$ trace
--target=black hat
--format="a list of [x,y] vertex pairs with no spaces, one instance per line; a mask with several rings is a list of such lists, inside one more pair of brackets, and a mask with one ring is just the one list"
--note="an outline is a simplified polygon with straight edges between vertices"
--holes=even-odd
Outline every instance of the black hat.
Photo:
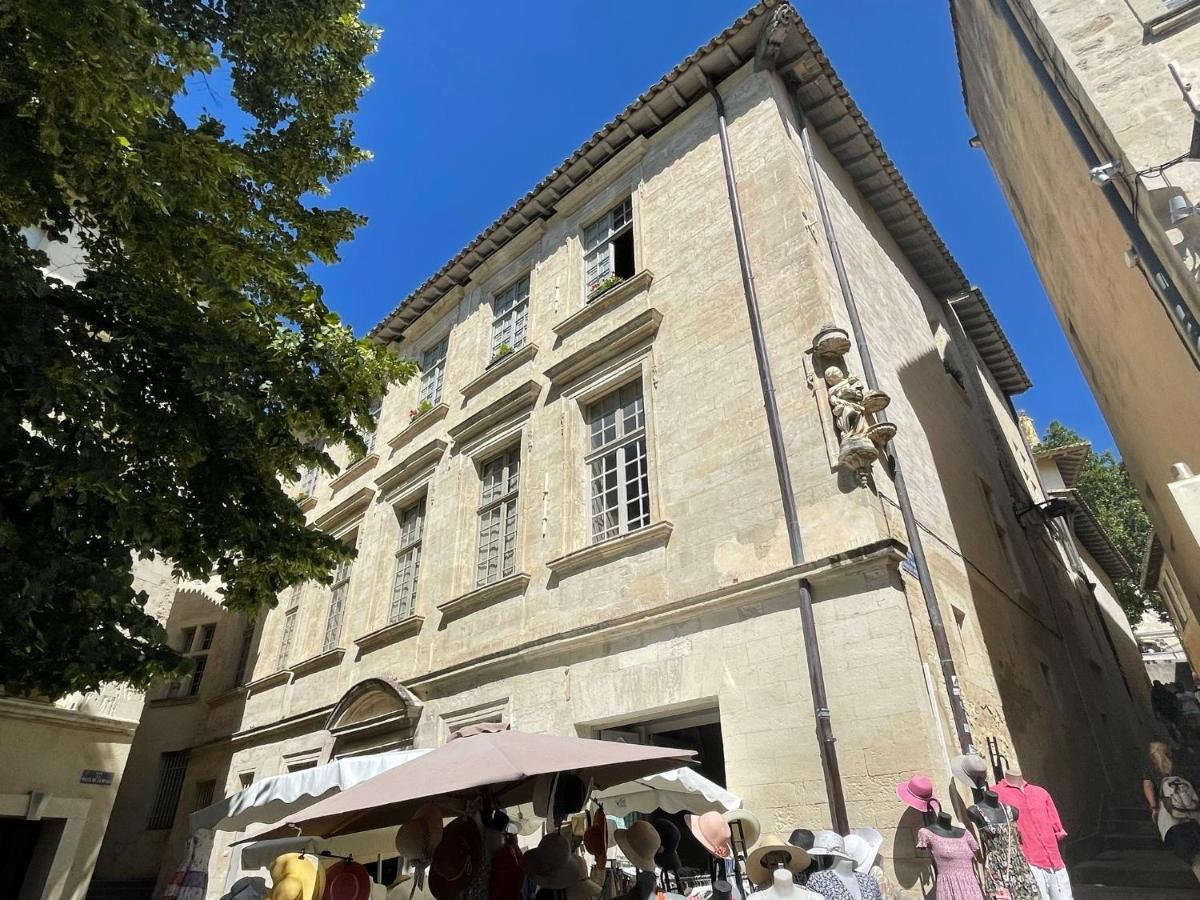
[[722,880],[713,881],[711,900],[731,900],[732,892],[732,886],[728,881]]
[[570,815],[582,810],[587,801],[588,793],[588,788],[578,776],[572,773],[560,773],[558,777],[554,788],[553,807],[553,820],[556,824],[562,822]]
[[791,834],[788,839],[788,843],[794,847],[798,847],[807,851],[813,848],[815,839],[813,830],[801,828],[797,828]]
[[664,818],[653,819],[651,823],[659,835],[661,846],[660,850],[655,856],[655,862],[662,870],[673,872],[678,871],[682,866],[678,853],[678,849],[681,838],[680,831],[674,823]]

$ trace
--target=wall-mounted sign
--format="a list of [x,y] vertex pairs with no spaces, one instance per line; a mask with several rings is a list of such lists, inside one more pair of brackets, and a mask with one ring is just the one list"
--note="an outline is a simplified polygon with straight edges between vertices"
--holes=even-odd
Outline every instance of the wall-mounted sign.
[[84,769],[80,778],[80,783],[86,784],[111,785],[114,780],[114,773],[109,771]]

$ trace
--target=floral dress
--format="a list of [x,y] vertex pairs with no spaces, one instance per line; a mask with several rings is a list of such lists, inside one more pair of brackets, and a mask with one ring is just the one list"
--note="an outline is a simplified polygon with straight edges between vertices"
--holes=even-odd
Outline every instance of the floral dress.
[[937,834],[927,828],[923,828],[917,833],[917,849],[928,849],[936,865],[937,875],[935,897],[939,900],[985,900],[973,865],[975,856],[979,849],[974,837],[967,831],[956,837],[948,837]]
[[984,889],[988,897],[1000,900],[1040,900],[1041,895],[1031,869],[1020,847],[1018,831],[1014,823],[1008,806],[1004,804],[1006,822],[984,825],[980,829],[986,854],[984,868]]

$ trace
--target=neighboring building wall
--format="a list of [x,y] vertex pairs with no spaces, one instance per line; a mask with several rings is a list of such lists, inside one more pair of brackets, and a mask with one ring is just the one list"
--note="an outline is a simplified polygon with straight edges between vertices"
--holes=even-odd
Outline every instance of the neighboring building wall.
[[[1147,40],[1141,22],[1124,0],[1052,3],[1041,0],[955,0],[953,7],[967,107],[1072,348],[1095,395],[1193,609],[1200,609],[1200,549],[1166,488],[1175,462],[1200,463],[1200,380],[1196,366],[1141,268],[1128,266],[1124,255],[1131,242],[1101,192],[1127,188],[1125,181],[1102,188],[1090,182],[1086,163],[1001,12],[1007,5],[1053,63],[1050,70],[1100,158],[1124,158],[1128,172],[1167,162],[1188,150],[1193,119],[1166,65],[1177,60],[1189,80],[1200,63],[1200,31],[1192,24]],[[1184,220],[1179,229],[1165,229],[1168,197],[1182,190],[1191,200],[1200,195],[1200,163],[1185,162],[1138,180],[1139,219],[1176,284],[1196,310],[1194,226],[1200,225],[1200,216]],[[1184,637],[1191,660],[1200,660],[1200,630]]]

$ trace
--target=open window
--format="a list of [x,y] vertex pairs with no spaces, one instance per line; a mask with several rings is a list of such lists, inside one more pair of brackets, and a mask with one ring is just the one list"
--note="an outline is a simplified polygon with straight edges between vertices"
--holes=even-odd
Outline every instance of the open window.
[[583,234],[584,256],[584,281],[586,298],[589,302],[635,274],[635,261],[632,204],[631,198],[626,198],[585,228]]

